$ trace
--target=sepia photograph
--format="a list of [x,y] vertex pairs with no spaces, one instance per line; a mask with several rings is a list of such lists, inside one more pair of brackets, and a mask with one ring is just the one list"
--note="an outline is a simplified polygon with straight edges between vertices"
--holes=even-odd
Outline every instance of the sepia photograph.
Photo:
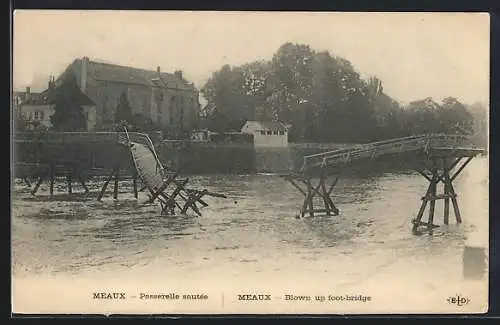
[[15,314],[155,314],[159,315],[208,314],[358,315],[363,314],[482,314],[488,312],[490,18],[488,13],[377,12],[153,11],[88,10],[15,10],[12,17],[11,154],[11,309]]

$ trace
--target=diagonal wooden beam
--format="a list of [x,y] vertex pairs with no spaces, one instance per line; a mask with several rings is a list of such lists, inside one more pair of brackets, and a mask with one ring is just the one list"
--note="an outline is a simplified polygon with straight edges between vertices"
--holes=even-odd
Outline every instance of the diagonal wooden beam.
[[192,208],[200,217],[202,215],[195,205],[199,198],[200,198],[205,194],[202,190],[202,192],[194,194],[192,194],[190,198],[186,201],[184,207],[182,208],[181,213],[186,213],[188,209],[188,208]]
[[451,178],[451,182],[455,179],[466,166],[474,157],[472,156],[470,157],[467,158],[467,159],[454,174]]
[[112,178],[115,174],[115,169],[113,169],[107,178],[97,198],[97,199],[99,202],[102,198],[105,192],[108,185]]
[[328,199],[327,198],[327,190],[325,184],[325,178],[324,176],[320,178],[321,188],[321,189],[323,193],[323,199],[326,212],[327,215],[330,216],[330,203]]
[[327,193],[328,198],[331,194],[339,179],[339,177],[336,177],[334,181],[331,185],[327,192]]
[[463,157],[460,157],[456,159],[450,166],[446,166],[446,164],[443,168],[443,172],[442,175],[438,176],[438,180],[437,181],[438,183],[441,182],[445,183],[445,179],[444,179],[446,171],[447,172],[449,173],[458,163],[462,158]]
[[308,181],[302,180],[302,182],[309,188],[307,189],[312,190],[312,197],[316,194],[317,194],[322,197],[324,196],[319,192],[320,185],[321,187],[321,182],[316,185],[318,186],[314,187],[312,184],[311,180],[309,179],[306,180]]
[[31,192],[31,195],[35,195],[44,179],[46,178],[46,174],[41,174],[39,177],[39,178],[36,184],[35,185],[35,186]]
[[307,195],[305,191],[296,183],[295,182],[293,179],[287,179],[297,190],[305,196]]
[[416,166],[411,162],[407,159],[405,159],[405,162],[416,171],[429,181],[431,181],[432,178],[420,168]]
[[153,189],[153,192],[151,196],[147,202],[145,203],[152,203],[158,196],[161,193],[171,184],[178,175],[178,173],[175,173],[168,178],[159,189]]
[[189,179],[186,179],[182,181],[181,184],[177,185],[177,187],[172,194],[171,194],[169,199],[167,203],[170,204],[172,201],[175,202],[175,198],[183,189],[186,184],[187,184],[188,180]]

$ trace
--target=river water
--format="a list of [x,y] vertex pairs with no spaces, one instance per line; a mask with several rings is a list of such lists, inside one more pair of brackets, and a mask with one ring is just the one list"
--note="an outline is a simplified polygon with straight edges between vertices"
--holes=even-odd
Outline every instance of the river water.
[[[14,310],[30,312],[81,312],[240,313],[338,313],[441,312],[484,311],[487,306],[487,280],[463,280],[462,257],[464,245],[473,238],[477,245],[488,246],[488,159],[483,157],[474,159],[456,180],[455,185],[464,223],[456,226],[452,208],[449,226],[442,226],[432,235],[415,236],[411,232],[411,219],[415,217],[427,186],[426,180],[416,173],[387,173],[362,177],[347,177],[340,180],[332,196],[341,213],[337,216],[296,219],[303,196],[292,186],[276,175],[218,175],[190,177],[190,186],[204,188],[228,195],[227,199],[207,197],[208,207],[202,209],[203,216],[162,217],[156,204],[144,204],[146,194],[140,193],[139,200],[134,200],[130,181],[121,181],[118,201],[113,200],[110,186],[101,203],[95,200],[103,180],[89,182],[91,193],[87,195],[75,184],[72,197],[66,194],[64,181],[56,183],[56,196],[50,200],[46,183],[34,197],[22,182],[16,182],[12,198],[12,261]],[[282,300],[285,294],[306,295],[353,294],[371,296],[370,303],[289,302]],[[173,290],[180,293],[205,293],[210,299],[196,302],[143,301],[138,298],[141,292],[168,293]],[[102,291],[122,291],[133,297],[123,301],[97,303],[91,294]],[[272,302],[244,303],[237,301],[237,293],[257,291],[272,294]],[[471,297],[472,303],[460,307],[446,302],[446,298],[455,295]],[[443,203],[437,202],[434,223],[442,224]]]

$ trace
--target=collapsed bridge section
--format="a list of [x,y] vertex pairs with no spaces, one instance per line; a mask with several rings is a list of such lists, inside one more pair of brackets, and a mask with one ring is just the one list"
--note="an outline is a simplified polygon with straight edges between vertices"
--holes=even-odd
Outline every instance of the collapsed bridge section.
[[[122,132],[49,132],[25,134],[16,134],[15,141],[15,176],[22,178],[32,188],[31,180],[35,179],[35,184],[31,191],[32,196],[36,194],[41,185],[45,180],[49,180],[50,196],[54,196],[54,185],[56,177],[65,177],[69,194],[73,194],[73,180],[77,179],[87,194],[89,190],[85,183],[87,178],[96,170],[95,166],[99,165],[101,170],[107,171],[107,175],[96,200],[102,199],[110,182],[114,181],[113,198],[118,200],[118,192],[119,182],[124,173],[132,176],[134,197],[138,199],[138,192],[149,190],[147,203],[160,202],[162,214],[168,215],[179,214],[185,214],[192,210],[196,215],[201,215],[200,208],[208,206],[202,197],[209,196],[225,198],[225,195],[211,192],[205,189],[201,190],[187,187],[188,179],[180,177],[180,172],[166,169],[159,159],[152,141],[146,133],[128,132],[124,127]],[[137,187],[142,182],[142,189]]]

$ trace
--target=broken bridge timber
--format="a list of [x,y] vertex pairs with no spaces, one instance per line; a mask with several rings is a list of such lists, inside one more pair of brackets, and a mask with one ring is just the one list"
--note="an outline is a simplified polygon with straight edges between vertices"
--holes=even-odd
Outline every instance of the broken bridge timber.
[[[486,151],[472,144],[466,136],[450,134],[428,134],[394,139],[358,145],[342,149],[304,156],[302,165],[299,171],[280,176],[292,184],[305,197],[298,217],[308,216],[312,217],[319,214],[338,215],[339,211],[331,198],[331,194],[343,171],[360,162],[373,160],[379,157],[393,155],[399,157],[428,181],[429,185],[425,194],[421,199],[422,203],[416,216],[412,221],[414,234],[418,232],[421,227],[425,227],[430,231],[439,226],[434,223],[435,205],[437,200],[444,199],[444,216],[443,221],[445,225],[449,224],[450,204],[451,200],[455,217],[457,223],[461,223],[462,219],[453,182],[475,156],[482,154]],[[322,208],[314,208],[315,197],[324,204]],[[439,183],[443,183],[443,194],[437,194],[437,188]],[[427,222],[422,220],[427,205],[429,206]],[[333,177],[333,181],[328,187],[327,180]],[[319,179],[314,185],[315,179]]]
[[[210,196],[222,198],[227,198],[222,194],[211,192],[206,189],[202,190],[187,188],[188,178],[181,178],[179,172],[166,170],[159,159],[153,144],[148,135],[141,133],[129,133],[124,126],[124,132],[119,133],[118,143],[127,147],[130,151],[135,169],[133,181],[134,193],[135,197],[138,198],[137,183],[137,179],[141,180],[144,186],[141,190],[147,189],[149,192],[147,203],[159,202],[161,207],[161,211],[163,215],[168,215],[185,214],[191,209],[196,215],[201,216],[200,208],[209,206],[203,199],[204,196]],[[98,199],[102,197],[107,185],[113,176],[115,177],[115,185],[118,180],[119,166],[115,167],[102,188],[101,193]],[[116,185],[115,187],[115,200],[117,196]]]

